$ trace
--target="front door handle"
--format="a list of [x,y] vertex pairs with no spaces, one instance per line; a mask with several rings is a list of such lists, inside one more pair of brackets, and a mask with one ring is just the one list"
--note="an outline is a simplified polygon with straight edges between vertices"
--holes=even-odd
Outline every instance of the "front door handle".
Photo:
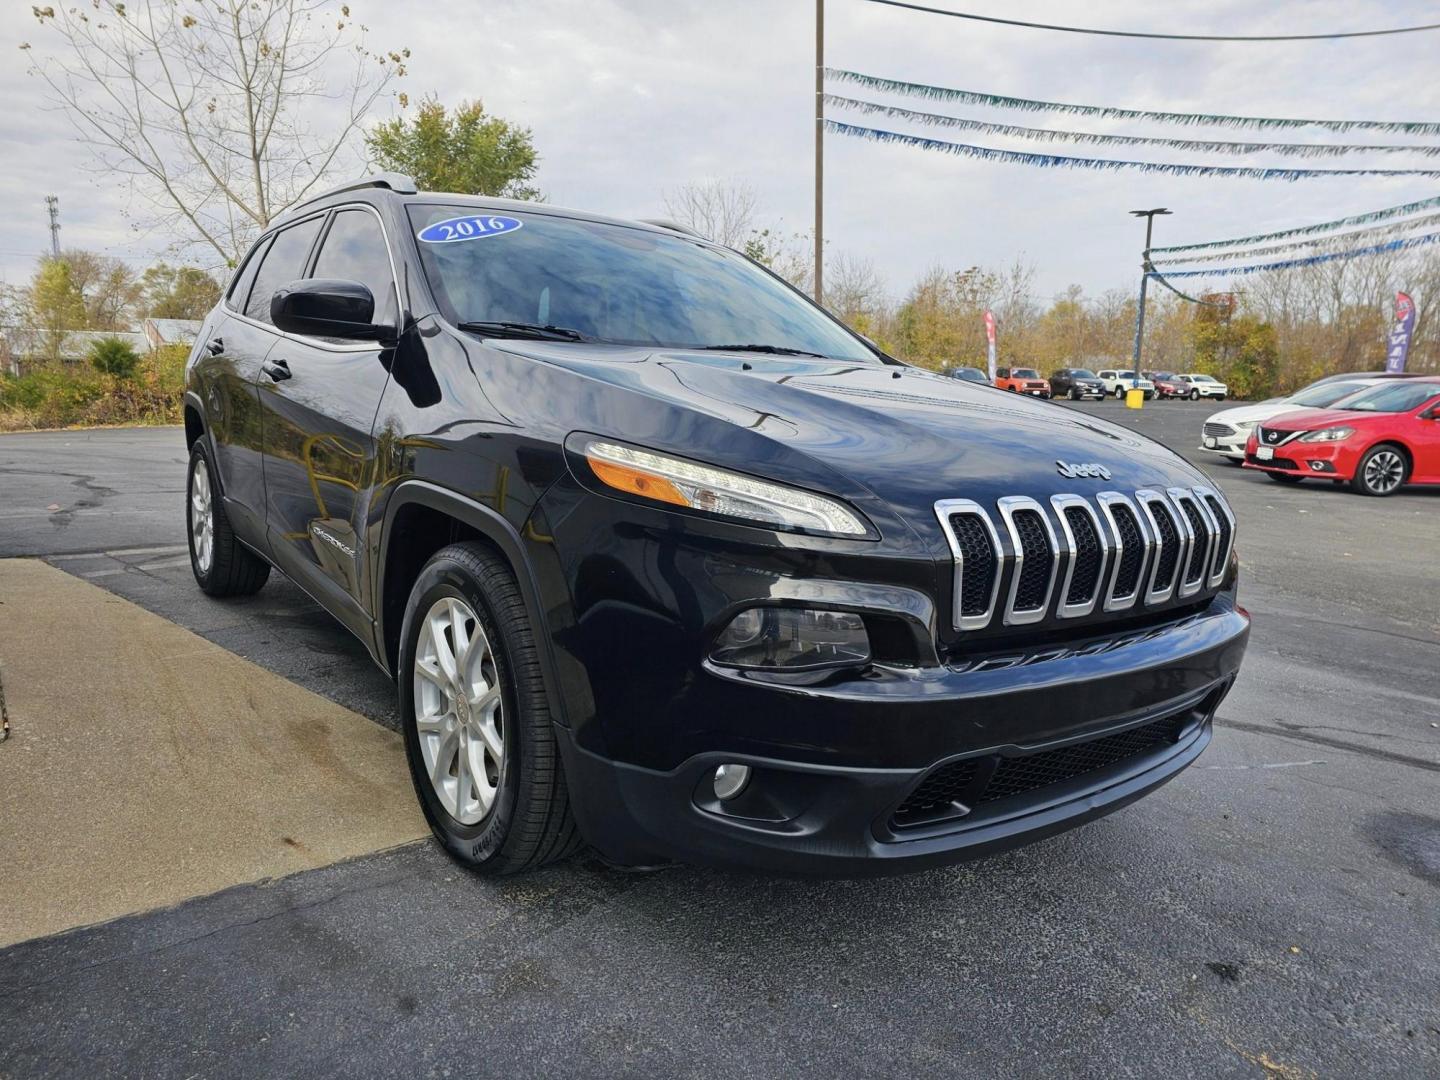
[[273,361],[266,359],[261,366],[262,372],[276,382],[283,381],[291,378],[291,372],[286,361],[282,359]]
[[225,346],[222,338],[216,337],[209,341],[206,347],[211,356],[218,356],[224,353]]

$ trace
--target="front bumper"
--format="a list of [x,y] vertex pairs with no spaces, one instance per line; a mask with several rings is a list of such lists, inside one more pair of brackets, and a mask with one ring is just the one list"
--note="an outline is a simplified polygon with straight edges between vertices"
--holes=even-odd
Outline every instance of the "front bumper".
[[1354,475],[1360,454],[1345,443],[1306,443],[1299,439],[1294,439],[1274,449],[1274,457],[1268,460],[1260,460],[1255,452],[1259,449],[1253,439],[1242,454],[1244,467],[1284,474],[1335,480],[1350,480]]
[[[556,727],[577,820],[588,841],[616,863],[646,864],[669,859],[723,866],[743,866],[784,874],[851,876],[907,871],[979,857],[1046,837],[1120,808],[1170,779],[1196,759],[1210,740],[1213,714],[1234,681],[1248,637],[1249,617],[1222,593],[1205,610],[1143,634],[1116,637],[1114,647],[1071,641],[1069,649],[1036,653],[1032,661],[990,670],[937,667],[834,689],[782,687],[734,672],[705,668],[710,693],[729,702],[733,730],[712,730],[705,747],[670,769],[653,769],[604,757],[577,745],[566,729]],[[935,771],[974,759],[982,770],[998,763],[1061,760],[1069,747],[1083,760],[1089,747],[1172,722],[1175,736],[1135,754],[975,805],[967,812],[905,823],[897,812]],[[730,805],[715,801],[709,781],[717,764],[733,762],[752,766],[751,786]],[[768,727],[773,732],[768,746],[756,739],[755,730]],[[827,745],[816,745],[813,733],[828,730]]]

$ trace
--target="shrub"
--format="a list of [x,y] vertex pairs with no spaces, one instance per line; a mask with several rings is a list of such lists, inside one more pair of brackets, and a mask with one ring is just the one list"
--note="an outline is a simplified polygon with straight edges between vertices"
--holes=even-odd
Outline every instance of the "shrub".
[[120,339],[111,337],[97,340],[90,349],[89,359],[93,368],[103,374],[123,379],[133,378],[141,357],[130,344]]
[[189,350],[184,346],[167,346],[139,358],[128,377],[121,377],[78,365],[50,364],[33,369],[20,377],[0,376],[0,431],[79,426],[130,424],[154,425],[180,423],[184,370]]

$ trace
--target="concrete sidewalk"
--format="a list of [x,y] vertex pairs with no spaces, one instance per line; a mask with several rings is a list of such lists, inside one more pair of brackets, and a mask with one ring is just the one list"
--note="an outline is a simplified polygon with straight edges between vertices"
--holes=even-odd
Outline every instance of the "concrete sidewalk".
[[399,736],[120,598],[35,560],[0,560],[0,676],[13,734],[0,747],[0,866],[4,866],[4,901],[0,905],[0,946],[117,916],[168,905],[240,883],[259,881],[403,843],[429,834],[415,804]]

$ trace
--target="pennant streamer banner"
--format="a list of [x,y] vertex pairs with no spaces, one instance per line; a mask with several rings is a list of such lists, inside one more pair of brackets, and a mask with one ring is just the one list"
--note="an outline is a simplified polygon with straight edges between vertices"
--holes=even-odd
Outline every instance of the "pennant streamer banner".
[[1440,207],[1440,196],[1317,224],[1250,236],[1200,243],[1151,248],[1153,254],[1193,251],[1199,251],[1251,245],[1267,241],[1302,236],[1310,236],[1351,226],[1373,223],[1411,214],[1419,211]]
[[1247,154],[1269,152],[1306,158],[1337,157],[1353,153],[1413,154],[1431,158],[1440,156],[1440,145],[1405,145],[1239,142],[1107,134],[1021,126],[920,111],[826,93],[823,100],[828,106],[931,126],[987,133],[1033,140],[1095,145],[1153,146],[1184,151]]
[[1287,269],[1388,252],[1407,250],[1432,244],[1440,240],[1440,233],[1433,233],[1353,250],[1325,253],[1308,257],[1277,262],[1234,267],[1221,267],[1210,269],[1167,271],[1168,277],[1199,277],[1240,276],[1262,272]]
[[1326,245],[1347,245],[1401,235],[1419,228],[1440,225],[1440,212],[1348,233],[1334,234],[1278,244],[1238,250],[1166,257],[1152,260],[1152,265],[1170,265],[1199,262],[1226,261],[1260,258]]
[[1035,112],[1056,112],[1112,119],[1128,119],[1193,126],[1215,126],[1233,128],[1285,129],[1316,127],[1338,132],[1366,130],[1430,136],[1440,134],[1440,123],[1430,122],[1249,117],[1220,114],[1200,114],[1062,103],[1005,96],[889,79],[841,69],[825,68],[825,76],[830,79],[863,86],[870,90],[989,107],[1007,108]]
[[1205,306],[1225,307],[1229,305],[1225,302],[1210,301],[1190,296],[1172,284],[1159,272],[1151,271],[1148,275],[1151,279],[1181,298],[1192,303]]
[[1393,169],[1371,168],[1327,169],[1200,165],[1089,158],[1015,151],[945,141],[914,135],[826,120],[825,129],[831,133],[943,152],[978,159],[1028,165],[1037,167],[1082,168],[1104,170],[1133,169],[1143,172],[1185,176],[1200,176],[1282,180],[1289,181],[1324,177],[1403,176],[1440,178],[1440,169]]

